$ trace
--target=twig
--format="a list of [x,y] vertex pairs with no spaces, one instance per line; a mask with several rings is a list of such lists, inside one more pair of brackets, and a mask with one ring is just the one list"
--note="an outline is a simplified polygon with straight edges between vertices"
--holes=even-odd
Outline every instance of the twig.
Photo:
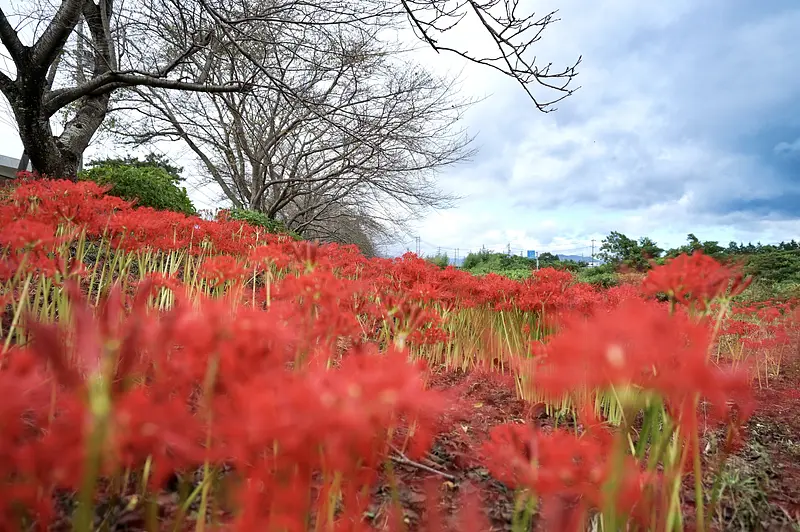
[[391,460],[396,463],[409,466],[435,474],[451,481],[455,481],[456,477],[447,473],[409,459],[404,453],[393,447],[393,449],[397,454],[391,456]]

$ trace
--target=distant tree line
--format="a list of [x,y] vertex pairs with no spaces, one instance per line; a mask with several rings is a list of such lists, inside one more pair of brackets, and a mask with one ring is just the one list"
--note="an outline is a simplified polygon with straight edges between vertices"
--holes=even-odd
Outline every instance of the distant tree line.
[[[757,281],[752,288],[756,298],[800,295],[800,243],[794,240],[773,244],[730,242],[726,247],[713,240],[702,241],[694,234],[688,234],[684,245],[669,249],[661,248],[653,238],[643,237],[635,239],[614,230],[601,242],[598,254],[594,257],[603,263],[591,268],[587,262],[561,259],[554,253],[540,253],[538,263],[539,268],[550,267],[575,272],[578,280],[604,287],[614,286],[620,282],[619,271],[645,272],[655,264],[661,264],[681,254],[690,254],[698,250],[723,262],[736,262],[742,265],[748,275],[754,276]],[[477,275],[495,273],[516,279],[528,277],[537,265],[536,260],[483,249],[475,253],[470,253],[464,260],[461,268]],[[446,257],[431,257],[427,259],[443,267],[447,265]]]
[[707,255],[722,259],[751,255],[800,251],[800,243],[794,240],[777,244],[745,243],[730,242],[727,246],[723,246],[717,241],[702,241],[692,233],[688,234],[686,244],[675,248],[665,250],[657,245],[655,241],[646,236],[636,240],[613,230],[602,242],[598,256],[603,261],[616,267],[625,267],[639,271],[648,269],[652,261],[658,263],[685,253],[690,254],[698,250]]
[[635,240],[619,232],[612,232],[602,242],[598,257],[606,264],[587,273],[587,281],[601,280],[603,285],[616,283],[612,274],[622,268],[642,272],[650,268],[653,263],[660,264],[683,253],[690,254],[698,250],[723,262],[735,262],[742,265],[746,274],[753,276],[757,282],[752,287],[753,298],[762,298],[783,296],[794,297],[800,295],[800,243],[793,239],[776,244],[746,243],[731,242],[725,247],[717,241],[702,241],[693,234],[688,234],[686,244],[675,248],[665,250],[659,247],[652,239],[645,237]]

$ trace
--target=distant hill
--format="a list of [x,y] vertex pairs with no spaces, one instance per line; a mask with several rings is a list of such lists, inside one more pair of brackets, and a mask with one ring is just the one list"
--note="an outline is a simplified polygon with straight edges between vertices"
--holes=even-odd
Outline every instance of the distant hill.
[[585,256],[577,255],[556,254],[559,259],[563,261],[569,260],[579,262],[589,262],[590,258]]

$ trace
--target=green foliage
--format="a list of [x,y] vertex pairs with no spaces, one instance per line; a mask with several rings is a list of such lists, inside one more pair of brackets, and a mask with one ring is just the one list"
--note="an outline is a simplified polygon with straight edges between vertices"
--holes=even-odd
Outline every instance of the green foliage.
[[475,275],[484,275],[489,273],[493,273],[515,279],[523,279],[529,277],[532,271],[535,267],[535,261],[527,258],[514,255],[510,255],[502,253],[494,253],[484,249],[477,253],[472,253],[468,254],[461,268]]
[[783,282],[773,283],[761,281],[756,278],[752,284],[741,294],[736,299],[743,302],[757,302],[776,299],[781,300],[795,299],[800,298],[800,284],[789,282]]
[[[494,253],[484,249],[476,253],[469,253],[462,264],[463,269],[475,275],[484,275],[490,273],[494,273],[514,279],[523,279],[529,277],[537,264],[535,259],[503,253]],[[539,268],[551,267],[575,272],[587,267],[587,263],[568,260],[560,260],[556,255],[549,253],[542,253],[539,257]]]
[[619,285],[619,275],[615,272],[613,264],[608,263],[594,267],[581,269],[576,276],[578,281],[594,285],[603,288],[607,288]]
[[535,261],[527,258],[514,255],[510,255],[502,253],[493,253],[482,249],[479,253],[470,253],[465,259],[462,268],[476,274],[483,274],[491,272],[505,274],[505,272],[514,270],[530,272],[535,266]]
[[436,255],[432,256],[425,257],[427,261],[443,269],[449,265],[449,258],[447,253],[440,253]]
[[668,251],[666,257],[671,258],[683,253],[691,253],[698,250],[719,260],[735,263],[743,263],[745,273],[753,277],[754,281],[739,299],[756,301],[774,298],[795,297],[800,294],[800,244],[793,240],[775,245],[765,245],[748,243],[747,245],[730,242],[727,247],[723,247],[716,241],[701,241],[693,234],[688,234],[686,245]]
[[617,267],[624,266],[639,271],[646,270],[649,266],[649,261],[660,257],[664,250],[658,246],[653,240],[647,237],[643,237],[636,241],[619,232],[613,231],[602,242],[600,249],[599,257],[605,261]]
[[471,270],[481,264],[489,261],[493,254],[487,250],[483,249],[477,253],[469,253],[464,260],[462,264],[462,268],[466,270]]
[[745,270],[748,274],[752,275],[762,281],[775,283],[782,282],[790,282],[800,284],[800,251],[776,251],[769,253],[763,253],[755,254],[747,258]]
[[267,230],[267,232],[277,234],[287,234],[298,240],[303,239],[300,235],[288,229],[282,221],[277,220],[270,218],[265,214],[260,212],[248,209],[232,209],[227,211],[227,215],[230,219],[245,222],[255,227],[261,227]]
[[526,279],[532,275],[533,271],[532,269],[525,269],[517,268],[515,269],[511,269],[485,273],[495,273],[514,280],[521,280]]
[[108,158],[92,160],[87,164],[87,168],[102,167],[133,167],[137,168],[148,167],[156,167],[161,168],[167,172],[172,178],[176,185],[184,181],[184,178],[180,176],[184,168],[175,166],[164,155],[157,155],[151,152],[144,159],[128,156],[124,158]]
[[755,282],[742,294],[741,299],[757,301],[775,298],[794,298],[800,296],[800,250],[758,252],[751,254],[739,255],[736,259],[744,259],[744,269],[746,274],[753,276]]
[[544,252],[539,255],[538,259],[540,268],[551,267],[556,269],[565,270],[573,272],[576,272],[589,266],[587,262],[580,262],[572,260],[562,260],[556,255],[548,252]]
[[716,258],[720,258],[726,253],[726,249],[720,245],[718,241],[707,241],[701,242],[695,235],[691,233],[687,235],[687,244],[667,251],[666,256],[668,258],[674,258],[681,254],[691,254],[698,250],[705,254]]
[[80,173],[79,179],[93,181],[101,185],[111,185],[109,194],[128,200],[134,200],[138,206],[150,207],[159,210],[167,210],[192,215],[196,214],[196,210],[191,201],[185,188],[178,186],[176,177],[162,167],[145,165],[131,166],[113,162],[106,165],[96,164],[91,168]]
[[556,255],[549,252],[545,252],[538,255],[538,257],[540,264],[549,264],[559,262],[559,257]]
[[754,246],[751,242],[746,245],[742,243],[730,242],[728,246],[725,250],[725,254],[740,255],[748,255],[764,253],[770,253],[778,251],[796,251],[800,250],[800,243],[794,240],[787,242],[782,242],[775,245],[771,244],[763,245],[759,242]]

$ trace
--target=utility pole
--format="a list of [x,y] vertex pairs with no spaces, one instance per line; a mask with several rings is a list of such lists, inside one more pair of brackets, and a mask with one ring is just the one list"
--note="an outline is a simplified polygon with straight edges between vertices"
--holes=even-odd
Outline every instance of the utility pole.
[[421,237],[417,236],[415,237],[416,243],[416,255],[419,256],[421,251],[420,238]]
[[535,251],[536,263],[536,269],[538,272],[539,268],[539,253]]
[[508,243],[507,246],[507,256],[511,257],[511,252],[510,243]]
[[594,264],[594,247],[595,239],[592,239],[591,242],[591,262],[593,266]]

